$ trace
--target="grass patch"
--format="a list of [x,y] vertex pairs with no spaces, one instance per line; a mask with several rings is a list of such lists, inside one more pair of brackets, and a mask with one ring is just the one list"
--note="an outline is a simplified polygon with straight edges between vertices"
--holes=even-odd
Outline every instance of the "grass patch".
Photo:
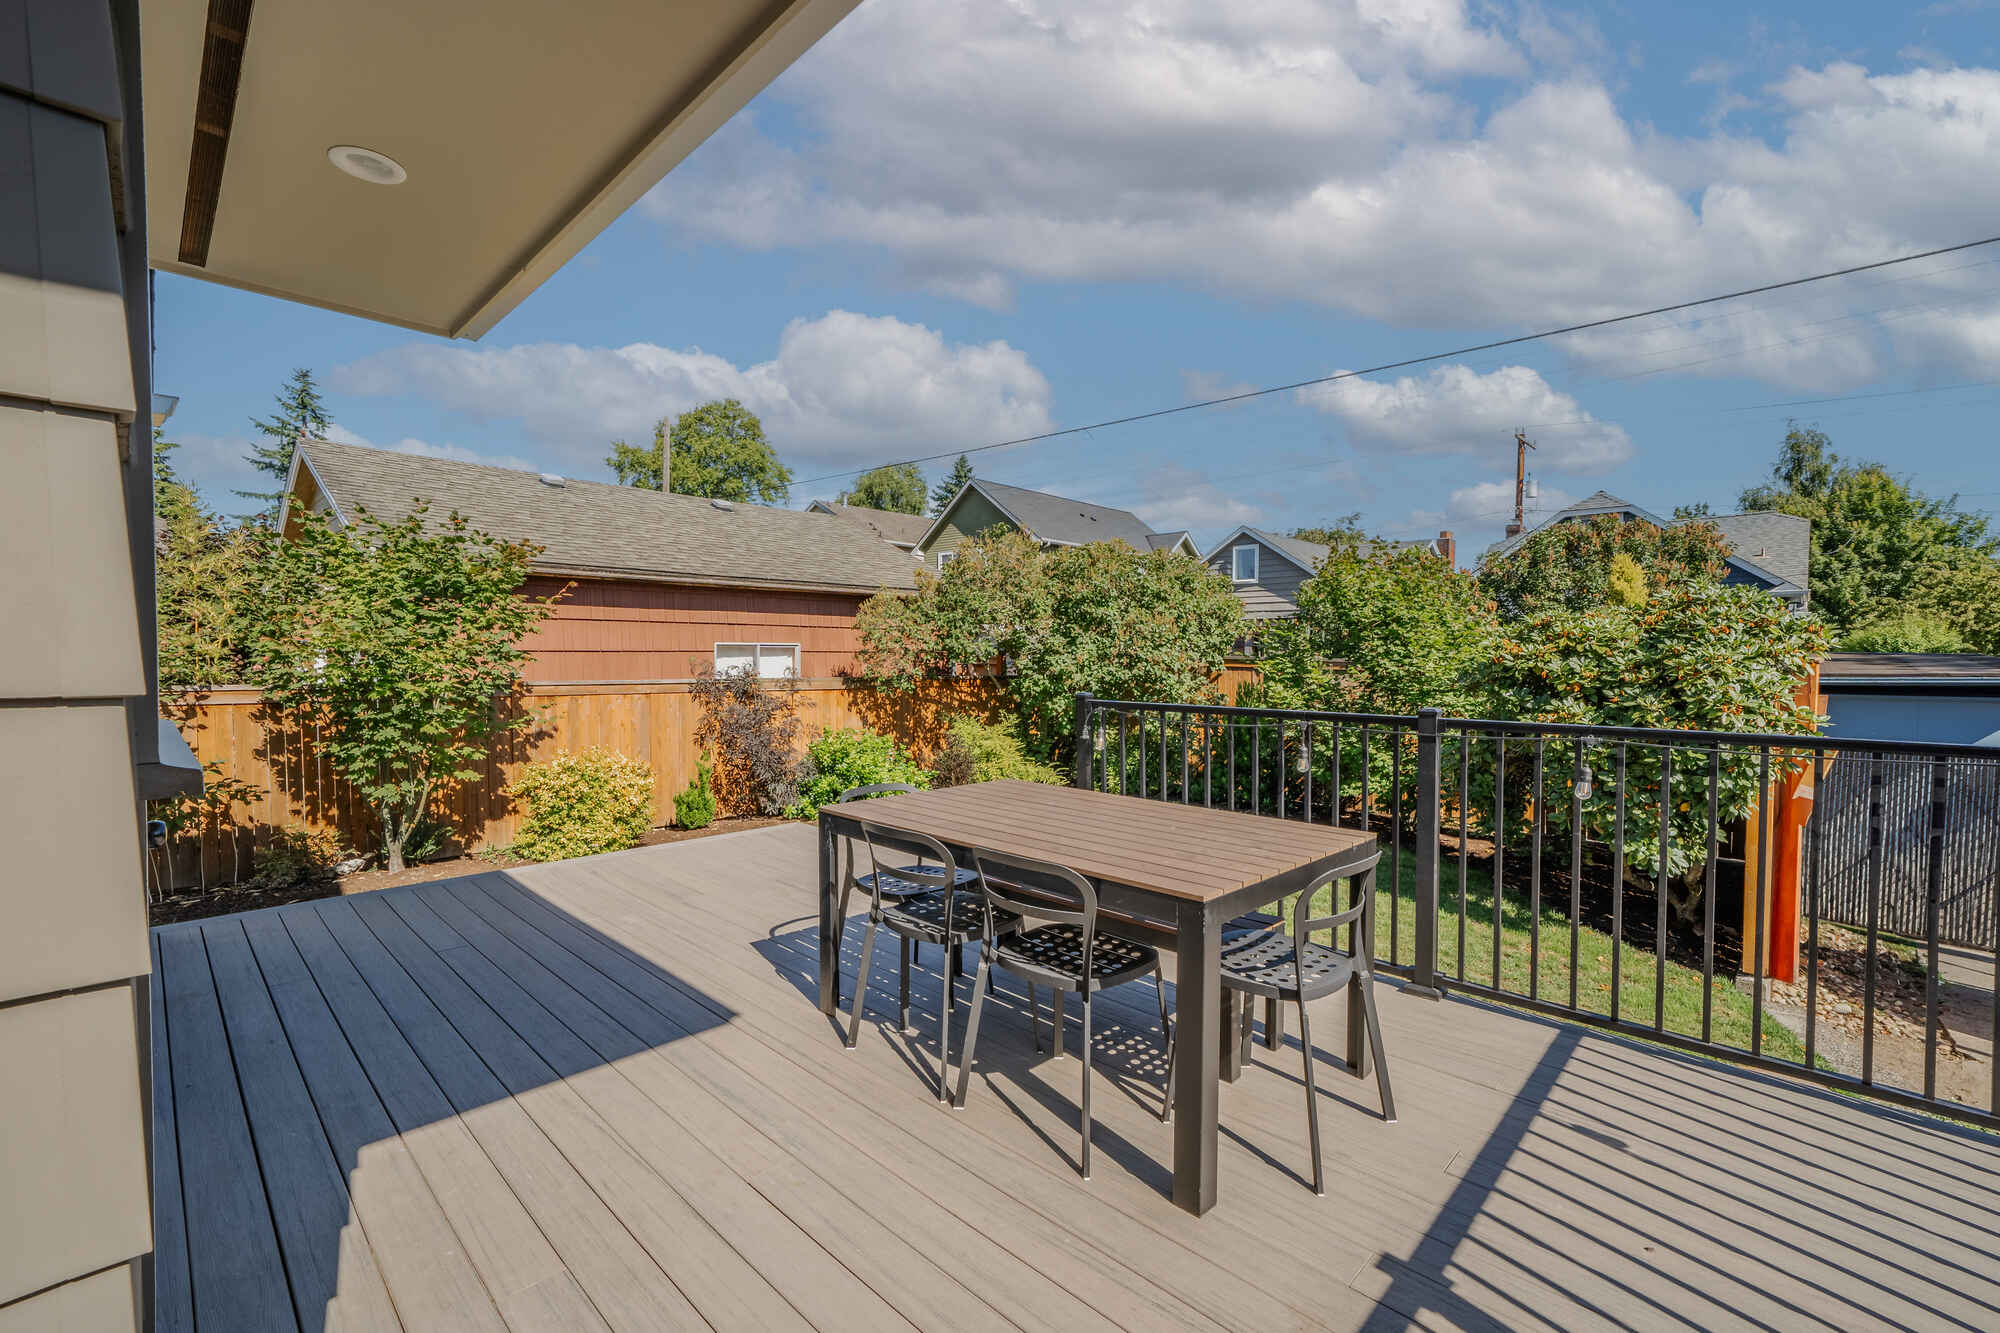
[[[1568,907],[1567,877],[1557,873],[1545,881],[1537,950],[1535,923],[1526,893],[1502,892],[1498,946],[1500,990],[1529,997],[1531,976],[1539,999],[1565,1005],[1570,997],[1571,967],[1570,918],[1554,906]],[[1702,1036],[1703,991],[1708,990],[1713,1043],[1749,1052],[1753,1019],[1751,998],[1720,972],[1705,988],[1701,971],[1668,958],[1664,974],[1662,1026],[1669,1032],[1698,1039]],[[1386,849],[1378,874],[1375,956],[1407,963],[1413,958],[1416,922],[1414,853],[1406,849],[1399,855],[1394,883],[1390,878],[1391,855]],[[1463,974],[1469,982],[1492,986],[1495,949],[1492,878],[1476,863],[1468,867]],[[1613,939],[1608,933],[1585,924],[1577,932],[1577,1005],[1583,1012],[1606,1016],[1611,1012]],[[1651,1028],[1655,1017],[1656,954],[1627,942],[1618,947],[1618,1018],[1625,1022]],[[1438,971],[1446,980],[1459,977],[1459,917],[1456,863],[1447,855],[1441,864],[1438,922]],[[1768,1013],[1763,1018],[1762,1054],[1775,1059],[1804,1062],[1803,1042]],[[1314,907],[1315,914],[1332,912],[1329,887]],[[1391,954],[1392,911],[1396,949]]]

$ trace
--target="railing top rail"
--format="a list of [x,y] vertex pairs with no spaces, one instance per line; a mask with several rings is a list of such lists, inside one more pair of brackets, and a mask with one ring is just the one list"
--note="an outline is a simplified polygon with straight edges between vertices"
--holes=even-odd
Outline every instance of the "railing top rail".
[[[1723,746],[1765,748],[1833,755],[1848,753],[1901,756],[1908,758],[1965,758],[2000,764],[2000,748],[1972,744],[1831,737],[1822,733],[1797,734],[1707,731],[1690,729],[1648,728],[1520,720],[1441,717],[1440,729],[1505,736],[1572,735],[1601,740],[1622,740],[1649,745],[1693,749]],[[1086,696],[1089,708],[1311,721],[1381,727],[1417,727],[1418,716],[1106,699]]]

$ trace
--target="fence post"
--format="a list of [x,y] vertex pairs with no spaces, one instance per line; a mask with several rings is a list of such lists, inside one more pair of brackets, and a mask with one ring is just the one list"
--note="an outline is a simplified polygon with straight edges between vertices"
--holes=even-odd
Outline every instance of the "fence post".
[[[1413,983],[1405,991],[1436,999],[1442,998],[1437,975],[1438,943],[1439,849],[1442,826],[1441,799],[1441,711],[1435,708],[1420,709],[1417,716],[1417,779],[1415,845],[1416,873]],[[1400,878],[1400,866],[1394,873]]]
[[1092,772],[1092,751],[1089,732],[1091,696],[1086,692],[1078,692],[1075,697],[1074,730],[1074,756],[1072,785],[1078,789],[1094,789],[1094,776]]

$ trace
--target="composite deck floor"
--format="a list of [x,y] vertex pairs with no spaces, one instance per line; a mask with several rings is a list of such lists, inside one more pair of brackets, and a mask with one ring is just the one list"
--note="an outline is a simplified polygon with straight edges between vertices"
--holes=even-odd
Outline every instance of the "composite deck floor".
[[846,1052],[815,1004],[815,840],[810,828],[782,827],[168,927],[155,931],[156,1290],[161,1329],[880,1330],[1501,1327],[2000,1328],[2000,1141],[1941,1123],[1464,1000],[1427,1001],[1385,986],[1382,1000],[1400,1123],[1380,1122],[1373,1089],[1332,1064],[1341,1001],[1316,1011],[1331,1197],[1312,1197],[1296,1040],[1222,1089],[1221,1202],[1200,1220],[1169,1202],[1170,1130],[1155,1118],[1162,1072],[1154,994],[1143,982],[1101,1004],[1095,1178],[1075,1175],[1076,1021],[1067,1060],[1033,1053],[1020,988],[1004,984],[984,1026],[968,1108],[954,1114],[934,1100],[937,952],[921,957],[912,1036],[894,1031],[895,950],[882,947],[858,1050]]

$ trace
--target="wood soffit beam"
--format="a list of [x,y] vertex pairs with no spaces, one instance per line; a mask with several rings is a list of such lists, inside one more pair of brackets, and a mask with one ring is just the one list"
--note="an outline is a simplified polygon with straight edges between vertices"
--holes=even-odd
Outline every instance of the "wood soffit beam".
[[234,115],[253,0],[209,0],[200,76],[196,96],[179,253],[181,263],[206,267]]

